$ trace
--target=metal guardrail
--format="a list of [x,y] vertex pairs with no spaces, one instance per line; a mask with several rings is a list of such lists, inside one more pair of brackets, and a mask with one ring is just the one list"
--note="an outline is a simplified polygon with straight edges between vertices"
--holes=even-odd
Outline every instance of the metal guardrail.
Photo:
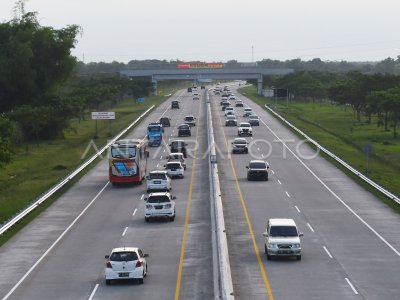
[[0,229],[0,235],[2,235],[9,229],[19,221],[39,206],[57,191],[61,188],[78,174],[96,159],[96,158],[101,156],[103,152],[107,150],[111,144],[112,144],[135,125],[139,121],[150,111],[156,106],[154,104],[141,115],[132,123],[118,134],[111,140],[100,150],[90,158],[62,180],[41,196],[34,203],[30,205],[15,216],[9,221],[4,224]]
[[[211,111],[208,92],[207,93],[207,116],[208,138],[209,161],[210,177],[210,190],[211,212],[213,236],[213,247],[216,251],[216,257],[212,257],[218,262],[218,274],[214,274],[214,277],[218,277],[217,290],[214,286],[215,299],[234,300],[233,288],[229,257],[225,227],[219,178],[218,173],[217,159],[215,145]],[[215,294],[219,291],[219,295]]]
[[386,196],[399,204],[400,204],[400,198],[395,195],[384,188],[372,180],[367,177],[359,171],[351,166],[339,157],[334,154],[322,146],[320,144],[296,127],[267,105],[265,106],[268,110],[291,128],[305,138],[311,143],[330,157],[332,158],[354,174],[360,178],[380,192]]

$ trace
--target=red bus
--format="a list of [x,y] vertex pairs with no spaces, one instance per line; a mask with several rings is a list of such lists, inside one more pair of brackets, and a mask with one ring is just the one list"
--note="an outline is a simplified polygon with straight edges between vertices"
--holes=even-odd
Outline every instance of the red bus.
[[126,139],[117,141],[110,146],[108,155],[109,157],[109,180],[114,186],[120,183],[136,183],[141,184],[146,175],[147,164],[147,160],[149,153],[146,149],[146,142],[143,140]]

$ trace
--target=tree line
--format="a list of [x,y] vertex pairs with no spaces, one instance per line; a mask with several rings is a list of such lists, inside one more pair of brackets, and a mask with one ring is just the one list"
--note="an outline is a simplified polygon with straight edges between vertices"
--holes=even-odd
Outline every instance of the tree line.
[[396,137],[398,124],[400,120],[400,76],[390,74],[374,73],[364,73],[357,71],[352,71],[345,74],[329,72],[307,71],[300,71],[281,77],[266,76],[264,80],[268,85],[289,90],[289,94],[298,98],[309,99],[313,101],[326,99],[340,105],[348,105],[353,109],[356,120],[360,123],[362,113],[368,118],[368,122],[371,122],[372,116],[376,116],[378,126],[384,126],[385,131],[389,130],[389,124],[393,129],[393,136]]
[[140,97],[148,95],[152,88],[151,80],[146,78],[131,80],[127,78],[122,78],[117,74],[82,76],[77,73],[77,59],[71,55],[71,50],[77,42],[76,38],[81,29],[76,24],[60,29],[42,26],[38,22],[36,13],[23,11],[23,2],[22,0],[19,16],[8,22],[0,23],[0,165],[8,163],[13,159],[13,146],[23,142],[28,142],[62,137],[63,130],[69,127],[71,119],[76,118],[80,120],[85,119],[85,112],[103,109],[114,105],[126,96]]

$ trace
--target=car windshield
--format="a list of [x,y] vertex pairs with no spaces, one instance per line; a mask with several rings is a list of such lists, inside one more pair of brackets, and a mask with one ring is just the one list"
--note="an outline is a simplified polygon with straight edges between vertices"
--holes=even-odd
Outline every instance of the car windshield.
[[160,179],[164,180],[166,179],[166,175],[163,173],[150,173],[150,179]]
[[169,197],[164,195],[159,195],[161,196],[152,196],[148,198],[147,203],[151,203],[154,204],[159,203],[163,203],[170,202],[170,201]]
[[171,160],[182,160],[182,155],[172,154],[170,154],[168,159]]
[[234,143],[237,144],[246,144],[247,143],[246,140],[235,140]]
[[194,117],[185,117],[185,120],[188,121],[193,121],[194,119]]
[[160,122],[169,122],[169,118],[162,118],[161,117]]
[[242,123],[240,127],[251,127],[250,124],[246,124],[248,123],[244,124]]
[[134,261],[138,259],[136,252],[113,252],[110,257],[110,261],[115,261],[119,262],[126,261]]
[[177,169],[181,168],[181,165],[178,163],[168,163],[166,166],[167,169]]
[[148,127],[148,131],[151,132],[157,132],[161,130],[161,128],[157,126],[158,127]]
[[266,164],[262,162],[252,162],[254,163],[250,163],[249,167],[253,169],[264,169],[266,168]]
[[172,147],[175,148],[180,148],[184,146],[184,143],[179,141],[176,141],[172,142]]
[[235,116],[233,115],[228,115],[227,118],[229,120],[235,120]]
[[188,129],[191,128],[187,125],[181,125],[180,124],[179,129]]
[[270,236],[275,237],[293,237],[298,236],[297,230],[296,227],[292,226],[272,226],[270,229]]
[[247,112],[251,112],[253,110],[251,109],[246,109],[243,111]]
[[251,116],[248,118],[253,119],[258,119],[258,117],[256,116]]
[[136,147],[124,147],[120,146],[118,147],[112,147],[111,150],[111,156],[115,158],[134,158],[136,155]]

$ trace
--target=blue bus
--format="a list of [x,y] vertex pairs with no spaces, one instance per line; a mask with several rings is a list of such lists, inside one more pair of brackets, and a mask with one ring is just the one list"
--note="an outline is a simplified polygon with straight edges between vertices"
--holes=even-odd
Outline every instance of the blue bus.
[[148,146],[160,146],[162,141],[164,131],[163,126],[159,123],[150,123],[147,128],[147,134],[148,142]]

